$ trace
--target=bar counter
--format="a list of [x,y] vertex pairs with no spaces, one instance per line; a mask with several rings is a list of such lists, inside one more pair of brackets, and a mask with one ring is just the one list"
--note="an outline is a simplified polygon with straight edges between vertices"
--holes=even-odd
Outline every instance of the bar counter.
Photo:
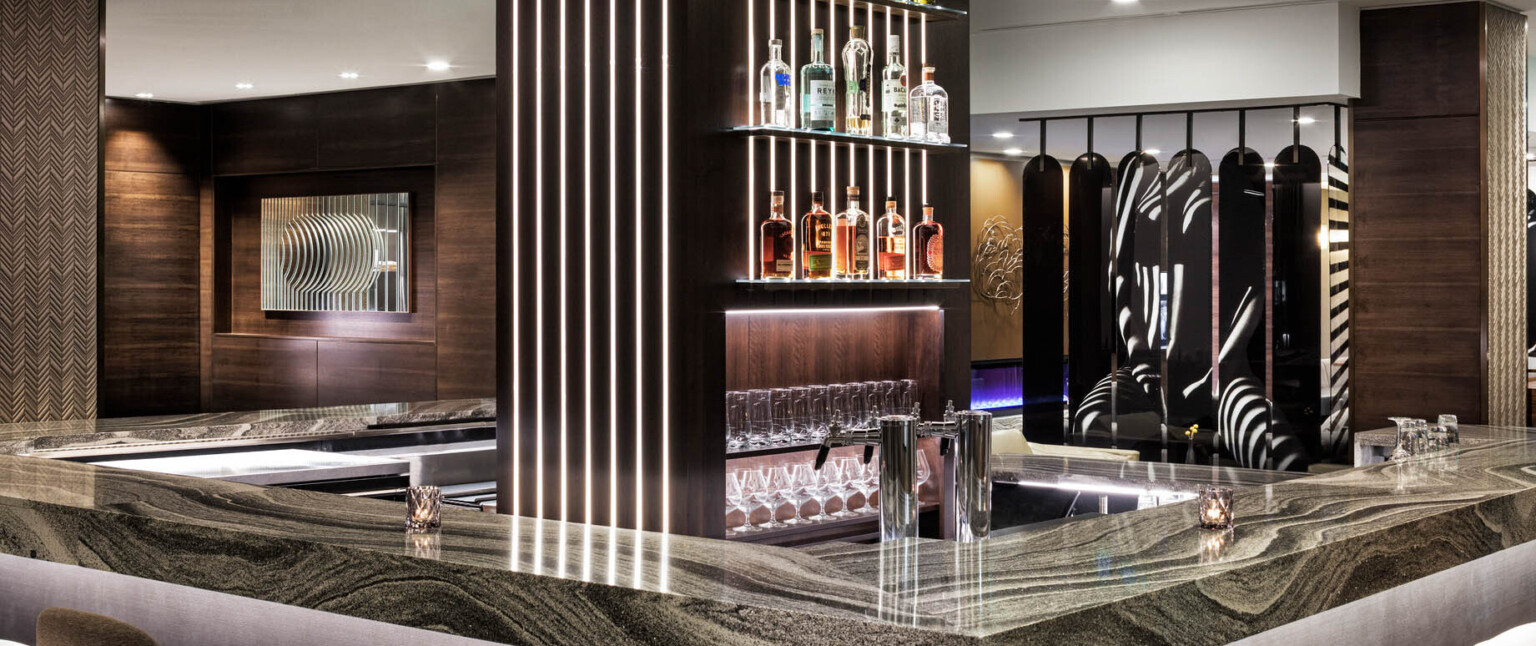
[[791,549],[446,509],[440,534],[407,535],[403,504],[108,468],[21,456],[0,456],[0,552],[107,571],[373,620],[501,642],[536,644],[646,643],[923,644],[1031,643],[1222,644],[1256,634],[1529,541],[1536,536],[1536,441],[1522,429],[1476,428],[1496,439],[1434,456],[1238,488],[1235,531],[1230,536],[1196,529],[1194,502],[1050,524],[970,545],[923,539],[879,545],[837,544]]

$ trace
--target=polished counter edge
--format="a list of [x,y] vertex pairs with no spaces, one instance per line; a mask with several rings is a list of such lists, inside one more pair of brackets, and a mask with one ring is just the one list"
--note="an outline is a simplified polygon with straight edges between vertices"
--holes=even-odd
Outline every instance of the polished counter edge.
[[1084,519],[968,545],[924,539],[880,545],[839,544],[799,550],[445,509],[442,533],[406,535],[403,504],[111,469],[28,457],[0,457],[0,551],[481,639],[536,644],[616,643],[1059,643],[1091,635],[1096,643],[1225,644],[1536,538],[1536,442],[1516,428],[1506,438],[1434,456],[1239,489],[1236,532],[1225,534],[1197,530],[1192,502]]

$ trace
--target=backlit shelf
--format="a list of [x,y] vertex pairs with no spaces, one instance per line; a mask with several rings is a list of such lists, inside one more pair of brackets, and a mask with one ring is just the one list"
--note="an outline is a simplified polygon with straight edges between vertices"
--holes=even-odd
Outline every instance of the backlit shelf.
[[892,148],[902,150],[925,151],[936,153],[946,153],[963,152],[969,149],[968,145],[960,143],[933,143],[916,140],[867,135],[856,135],[840,132],[815,131],[797,128],[780,128],[765,126],[739,126],[731,129],[732,132],[747,136],[776,137],[800,141],[820,141]]
[[960,289],[968,287],[971,281],[965,279],[891,280],[794,279],[789,280],[739,279],[736,284],[746,289],[774,291],[779,290],[855,291],[862,290],[937,290]]
[[[954,20],[966,17],[969,13],[965,10],[931,3],[921,3],[908,0],[855,0],[854,4],[861,8],[872,6],[880,8],[890,7],[894,12],[904,10],[914,14],[922,14],[927,16],[930,21],[943,21]],[[848,2],[833,2],[838,5],[846,6]]]

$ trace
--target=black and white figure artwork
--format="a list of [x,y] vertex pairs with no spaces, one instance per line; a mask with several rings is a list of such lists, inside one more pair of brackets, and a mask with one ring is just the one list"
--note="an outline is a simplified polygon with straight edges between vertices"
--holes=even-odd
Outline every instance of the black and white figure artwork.
[[[1095,153],[1074,161],[1066,181],[1070,229],[1067,337],[1067,436],[1072,443],[1140,451],[1143,460],[1191,462],[1298,471],[1318,461],[1349,461],[1349,169],[1343,148],[1332,147],[1325,166],[1312,149],[1298,144],[1267,158],[1249,148],[1232,149],[1216,168],[1200,150],[1186,149],[1171,156],[1166,167],[1145,151],[1127,154],[1114,170]],[[1024,307],[1026,321],[1037,301],[1027,291]],[[1058,257],[1029,265],[1042,273]],[[1026,239],[1026,258],[1040,247]],[[1026,333],[1026,347],[1040,340]]]

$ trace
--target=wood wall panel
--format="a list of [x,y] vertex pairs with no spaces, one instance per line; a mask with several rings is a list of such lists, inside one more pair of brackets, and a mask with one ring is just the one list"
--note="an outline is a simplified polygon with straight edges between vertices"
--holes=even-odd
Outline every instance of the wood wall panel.
[[317,166],[324,169],[404,166],[432,164],[436,156],[437,85],[417,85],[316,95]]
[[200,257],[201,176],[205,171],[206,109],[195,106],[117,99],[105,101],[105,193],[102,229],[101,415],[107,417],[190,412],[201,408],[200,313],[199,267]]
[[291,172],[316,169],[318,162],[317,120],[318,101],[315,96],[296,97],[224,103],[211,106],[211,134],[212,172],[216,175]]
[[274,408],[300,408],[317,406],[317,341],[313,339],[262,338],[220,334],[215,336],[213,342],[214,363],[212,377],[212,411],[251,410]]
[[1353,119],[1417,118],[1453,115],[1477,115],[1481,108],[1479,35],[1481,28],[1479,1],[1380,10],[1362,11],[1360,17],[1361,98],[1353,103]]
[[321,406],[390,402],[429,401],[438,399],[436,384],[436,353],[432,344],[416,343],[389,343],[319,340],[317,358],[317,403]]
[[495,85],[492,80],[441,84],[438,95],[437,176],[435,215],[437,247],[449,252],[437,256],[437,388],[440,399],[492,397],[495,391],[495,359],[489,348],[494,344],[496,319],[494,297],[496,248],[495,243]]

